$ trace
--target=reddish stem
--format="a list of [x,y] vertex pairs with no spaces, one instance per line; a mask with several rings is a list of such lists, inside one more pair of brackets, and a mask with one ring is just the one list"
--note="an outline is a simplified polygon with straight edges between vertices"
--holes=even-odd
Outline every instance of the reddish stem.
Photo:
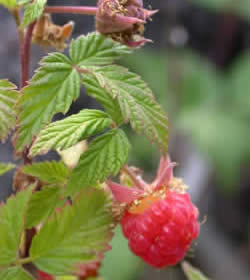
[[21,86],[20,84],[21,89],[25,86],[27,85],[27,81],[29,80],[30,59],[30,53],[32,36],[33,30],[36,23],[36,21],[29,25],[25,34],[24,40],[22,45],[21,46]]
[[[36,21],[35,21],[29,25],[25,34],[23,42],[20,42],[20,51],[21,71],[21,77],[20,86],[21,90],[26,86],[29,79],[30,65],[30,51],[31,47],[32,35]],[[27,147],[23,153],[24,164],[29,164],[33,161],[28,157],[29,152],[29,148],[28,149]]]
[[97,7],[79,6],[46,6],[44,10],[45,13],[62,13],[79,14],[92,15],[96,15]]

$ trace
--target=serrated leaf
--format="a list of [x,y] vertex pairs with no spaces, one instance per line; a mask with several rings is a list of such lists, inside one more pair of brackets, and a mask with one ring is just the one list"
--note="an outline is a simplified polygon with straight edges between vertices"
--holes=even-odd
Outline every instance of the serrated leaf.
[[47,219],[54,211],[58,205],[60,201],[59,198],[60,198],[61,188],[56,186],[45,186],[42,190],[34,193],[31,198],[29,202],[26,218],[26,228],[30,228],[39,224],[43,221]]
[[19,247],[21,235],[24,229],[24,219],[27,208],[28,201],[31,195],[32,187],[27,189],[27,190],[20,192],[15,196],[13,196],[8,199],[6,204],[0,207],[0,266],[6,265],[6,266],[16,262],[15,261],[18,259],[19,251]]
[[5,270],[1,273],[0,274],[0,279],[3,280],[34,280],[33,276],[22,268],[23,267],[11,267]]
[[31,23],[37,19],[42,15],[43,11],[44,8],[47,2],[47,0],[36,0],[31,3],[26,5],[25,8],[23,20],[21,26],[21,28],[23,28],[27,26]]
[[73,206],[68,205],[52,219],[51,219],[44,225],[39,233],[34,237],[30,251],[30,256],[36,266],[43,271],[53,275],[72,275],[77,270],[79,264],[86,263],[90,260],[95,260],[100,252],[106,249],[109,240],[111,235],[110,229],[110,225],[112,221],[110,205],[106,195],[103,190],[89,189],[83,192],[73,204]]
[[22,171],[26,174],[39,178],[42,181],[50,184],[54,184],[63,185],[67,180],[70,174],[70,170],[66,167],[62,161],[56,162],[58,161],[43,161],[45,162],[34,163],[31,165],[26,165],[22,167]]
[[182,262],[182,268],[184,272],[187,277],[188,280],[209,280],[206,276],[197,269],[192,266],[188,263],[186,262]]
[[15,91],[16,87],[15,85],[11,83],[7,80],[0,80],[0,141],[4,142],[7,138],[10,131],[14,128],[16,120],[16,116],[15,105],[17,101],[18,97],[18,95],[17,91]]
[[0,175],[2,175],[12,169],[15,168],[15,165],[11,163],[0,163]]
[[113,120],[117,125],[117,126],[123,123],[123,117],[120,108],[120,106],[117,99],[112,98],[112,97],[104,88],[100,87],[98,81],[91,75],[84,75],[83,79],[84,85],[87,91],[87,94],[92,97],[96,99],[100,104],[102,104],[106,112],[110,115]]
[[116,175],[119,171],[122,166],[127,162],[130,145],[127,138],[125,134],[121,129],[115,129],[103,135],[98,137],[90,143],[88,150],[81,156],[79,161],[77,165],[73,170],[68,184],[66,190],[66,195],[74,195],[83,188],[89,186],[95,186],[99,182],[103,182],[110,174]]
[[20,129],[19,127],[18,134],[17,145],[16,147],[17,151],[22,151],[26,145],[31,143],[33,136],[37,135],[43,127],[51,121],[52,116],[56,113],[61,112],[65,114],[68,110],[71,104],[80,94],[80,77],[76,70],[72,68],[71,61],[64,55],[60,53],[52,53],[41,61],[41,66],[32,79],[29,85],[24,88],[22,96],[18,105],[20,110],[19,121]]
[[119,43],[96,32],[94,32],[85,36],[81,36],[74,40],[73,39],[70,48],[70,56],[74,64],[78,66],[85,66],[104,65],[111,64],[114,60],[119,58],[123,55],[131,53],[131,49],[126,46]]
[[92,68],[92,74],[83,74],[83,82],[87,88],[89,93],[97,95],[96,87],[103,88],[109,94],[118,101],[123,117],[124,121],[130,121],[132,128],[138,133],[144,133],[150,141],[156,143],[162,151],[167,152],[168,144],[168,125],[167,116],[159,104],[155,102],[154,98],[151,91],[144,81],[137,75],[128,71],[126,68],[120,66],[113,65],[109,66]]
[[47,153],[51,149],[57,149],[64,150],[74,145],[80,141],[104,131],[106,128],[110,127],[112,123],[112,119],[108,115],[102,111],[98,110],[90,110],[86,109],[79,112],[81,113],[73,115],[63,120],[55,122],[51,124],[43,130],[41,132],[31,149],[31,153],[34,157],[34,155]]

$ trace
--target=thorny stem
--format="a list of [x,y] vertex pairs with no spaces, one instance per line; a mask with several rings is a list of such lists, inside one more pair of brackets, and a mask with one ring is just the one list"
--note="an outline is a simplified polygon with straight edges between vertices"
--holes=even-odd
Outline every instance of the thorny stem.
[[[20,67],[20,91],[26,85],[29,78],[30,55],[30,53],[31,43],[33,30],[36,22],[34,22],[28,26],[27,30],[25,33],[19,28],[21,23],[19,11],[19,9],[14,9],[12,10],[11,11],[13,16],[16,23],[19,40],[19,45]],[[28,164],[32,162],[32,160],[28,157],[29,149],[27,148],[23,153],[24,164]]]
[[134,171],[130,169],[126,164],[124,167],[123,165],[122,171],[126,173],[132,180],[136,187],[137,187],[145,191],[146,190],[149,188],[148,184],[145,183],[141,178],[136,175]]
[[29,25],[25,34],[23,42],[21,45],[21,86],[20,84],[21,89],[28,84],[27,83],[27,82],[29,78],[30,60],[30,53],[32,37],[33,30],[36,23],[36,21],[35,21]]
[[[25,33],[23,42],[20,42],[20,51],[21,71],[21,76],[20,87],[21,89],[27,85],[27,81],[29,80],[30,62],[30,53],[32,37],[33,30],[36,23],[36,21],[35,21],[29,25]],[[24,152],[23,153],[24,164],[28,164],[32,163],[32,161],[28,156],[29,152],[29,148],[26,148]]]
[[79,6],[46,6],[44,10],[45,13],[62,13],[79,14],[92,15],[96,15],[97,7]]

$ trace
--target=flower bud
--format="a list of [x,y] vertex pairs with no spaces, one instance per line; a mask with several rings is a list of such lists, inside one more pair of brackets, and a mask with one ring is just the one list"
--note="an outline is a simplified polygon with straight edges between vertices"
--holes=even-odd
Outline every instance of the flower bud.
[[144,25],[147,19],[151,17],[151,16],[158,11],[152,11],[144,9],[142,0],[98,0],[98,7],[96,17],[96,29],[102,34],[111,36],[115,40],[127,45],[131,47],[136,47],[141,45],[150,40],[143,38],[144,29]]

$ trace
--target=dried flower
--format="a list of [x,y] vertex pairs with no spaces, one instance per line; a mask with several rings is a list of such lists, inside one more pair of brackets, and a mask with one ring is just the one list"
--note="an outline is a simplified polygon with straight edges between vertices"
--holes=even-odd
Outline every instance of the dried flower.
[[137,47],[151,40],[143,38],[144,29],[144,25],[151,16],[157,12],[144,9],[142,0],[98,0],[98,7],[96,17],[96,28],[100,33],[111,36],[115,40],[127,45],[131,47]]
[[43,14],[40,18],[35,27],[33,34],[33,42],[38,44],[45,48],[50,47],[54,47],[59,51],[63,51],[67,46],[68,45],[64,42],[69,39],[72,33],[74,25],[75,24],[71,21],[66,24],[62,26],[54,24],[49,14]]

